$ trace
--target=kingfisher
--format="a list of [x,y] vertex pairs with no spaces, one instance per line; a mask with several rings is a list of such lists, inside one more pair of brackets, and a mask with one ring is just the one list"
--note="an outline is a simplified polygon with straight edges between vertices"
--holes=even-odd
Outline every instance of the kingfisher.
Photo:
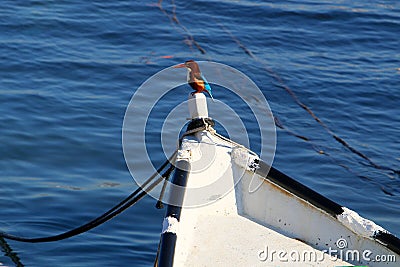
[[189,60],[184,63],[174,66],[174,68],[181,68],[186,67],[188,71],[187,76],[187,81],[188,83],[195,92],[192,92],[192,95],[199,93],[206,92],[212,99],[214,101],[211,88],[209,84],[203,75],[201,74],[200,69],[197,63],[193,60]]

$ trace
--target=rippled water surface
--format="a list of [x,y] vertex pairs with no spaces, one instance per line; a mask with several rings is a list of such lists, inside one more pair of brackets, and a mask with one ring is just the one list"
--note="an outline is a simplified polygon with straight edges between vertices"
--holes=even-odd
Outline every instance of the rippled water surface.
[[[0,11],[0,230],[29,237],[44,236],[59,233],[84,223],[102,213],[129,194],[136,186],[126,166],[122,151],[121,134],[125,110],[135,90],[149,77],[162,69],[189,59],[217,61],[235,67],[253,79],[265,95],[277,120],[277,147],[274,166],[333,200],[355,210],[400,236],[400,176],[393,171],[400,169],[400,49],[399,43],[400,21],[400,3],[396,1],[193,1],[163,0],[161,8],[152,1],[20,1],[2,0]],[[154,261],[164,212],[154,209],[155,200],[149,197],[113,220],[85,234],[56,243],[27,244],[8,241],[12,253],[3,252],[0,256],[0,263],[11,266],[18,261],[27,266],[150,266]],[[184,93],[158,107],[158,111],[167,113],[188,96]],[[214,97],[228,102],[227,96],[215,89]],[[152,154],[156,161],[162,161],[163,155]],[[217,119],[219,114],[210,114]]]

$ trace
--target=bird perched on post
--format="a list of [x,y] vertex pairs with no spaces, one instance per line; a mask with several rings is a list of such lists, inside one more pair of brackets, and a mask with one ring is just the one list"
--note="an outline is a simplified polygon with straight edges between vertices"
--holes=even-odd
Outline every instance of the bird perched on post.
[[209,84],[202,74],[201,75],[200,69],[197,63],[193,60],[189,60],[184,63],[174,66],[174,68],[181,68],[186,67],[188,71],[187,77],[187,81],[188,83],[192,88],[196,92],[192,92],[192,95],[199,93],[205,92],[209,94],[209,95],[212,99],[214,101],[211,88]]

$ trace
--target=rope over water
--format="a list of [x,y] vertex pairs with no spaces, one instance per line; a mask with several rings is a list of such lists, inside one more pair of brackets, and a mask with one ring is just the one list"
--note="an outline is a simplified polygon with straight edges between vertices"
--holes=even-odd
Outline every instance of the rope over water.
[[[22,267],[24,266],[21,261],[17,254],[18,253],[15,253],[4,238],[0,237],[0,246],[5,256],[9,257],[15,265],[17,267]],[[0,266],[3,266],[2,263],[0,262]]]
[[[158,208],[162,208],[162,199],[165,192],[166,183],[175,168],[175,164],[174,164],[177,154],[178,148],[156,171],[153,175],[152,175],[137,189],[122,201],[112,208],[100,216],[87,223],[73,229],[60,234],[45,237],[31,238],[23,237],[10,234],[4,232],[0,232],[0,241],[4,240],[3,238],[21,242],[34,243],[52,242],[65,239],[84,233],[110,220],[135,204],[158,185],[160,182],[165,181],[162,188],[159,199],[156,205]],[[212,127],[214,125],[214,121],[209,118],[193,119],[190,125],[189,123],[188,129],[179,139],[179,145],[180,145],[184,137],[202,131],[207,131],[223,140],[228,140],[231,144],[240,145],[218,134]],[[154,181],[153,180],[169,165],[169,167],[159,178]],[[6,243],[4,242],[0,242],[0,245]]]
[[160,168],[137,189],[130,195],[118,204],[100,216],[87,223],[83,225],[63,233],[47,237],[31,238],[22,237],[10,234],[4,232],[0,232],[0,238],[4,238],[16,241],[32,243],[52,242],[61,240],[69,238],[80,234],[88,231],[96,227],[113,218],[121,213],[130,207],[135,204],[145,196],[149,192],[153,189],[164,179],[166,179],[166,174],[170,175],[169,169],[160,177],[156,181],[152,182],[164,168],[170,164],[170,162],[174,160],[176,156],[176,150],[172,156],[163,163]]

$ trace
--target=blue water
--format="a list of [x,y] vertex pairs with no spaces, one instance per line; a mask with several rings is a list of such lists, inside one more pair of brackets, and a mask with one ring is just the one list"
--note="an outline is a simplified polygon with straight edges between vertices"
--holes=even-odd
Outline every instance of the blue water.
[[[400,3],[396,1],[365,1],[359,0],[327,1],[163,1],[161,10],[153,1],[20,1],[2,0],[0,11],[0,230],[31,237],[44,236],[59,233],[84,223],[102,213],[129,194],[136,186],[125,164],[121,142],[121,130],[125,110],[133,93],[147,78],[166,67],[191,59],[217,61],[239,69],[256,82],[268,100],[274,114],[285,128],[277,130],[277,147],[274,166],[326,196],[376,222],[395,234],[400,235],[400,177],[392,171],[374,167],[365,159],[352,152],[334,139],[331,134],[337,135],[376,164],[385,168],[400,169],[400,49],[399,43],[400,21]],[[25,266],[148,266],[154,262],[164,212],[154,209],[155,200],[149,197],[113,220],[85,234],[56,243],[28,244],[8,241],[13,253]],[[297,104],[284,88],[289,88],[326,126],[328,130]],[[14,266],[10,257],[1,253],[0,264]],[[168,113],[173,107],[166,105],[158,108]],[[216,90],[213,96],[222,97]]]

